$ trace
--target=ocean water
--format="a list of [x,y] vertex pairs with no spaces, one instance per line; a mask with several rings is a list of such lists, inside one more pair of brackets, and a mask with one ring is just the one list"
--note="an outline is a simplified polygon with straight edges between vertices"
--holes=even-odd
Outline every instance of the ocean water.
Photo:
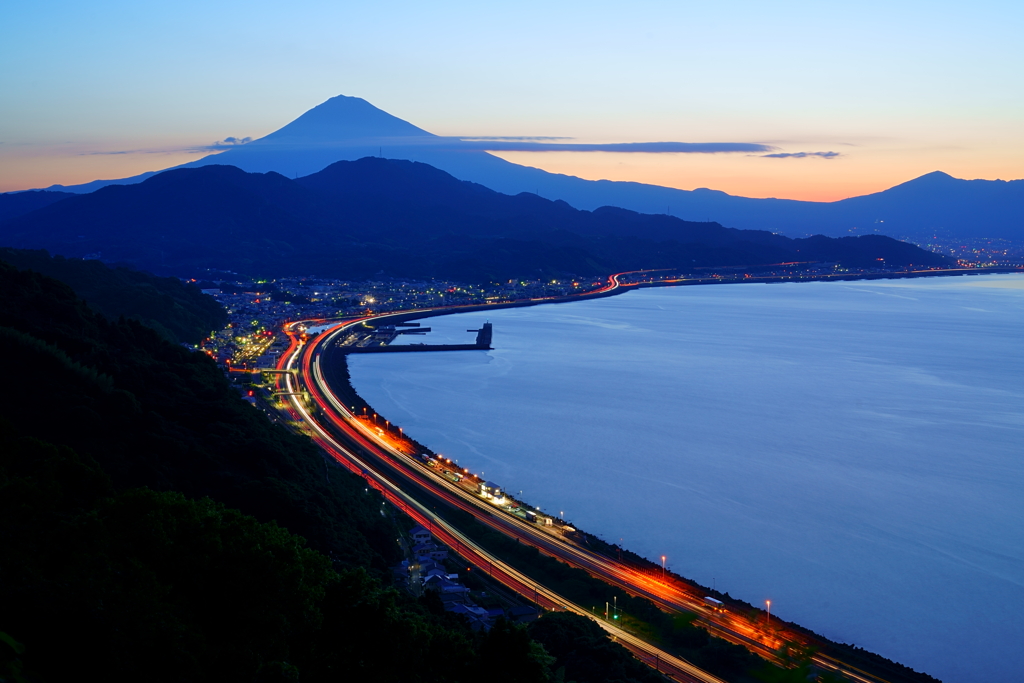
[[757,605],[772,600],[772,612],[839,641],[856,644],[947,681],[1024,680],[1024,276],[1009,275],[864,282],[730,285],[639,290],[608,299],[426,319],[434,333],[404,341],[466,343],[485,319],[494,323],[494,351],[355,356],[350,359],[353,384],[378,412],[433,449],[595,534],[656,560],[666,554],[671,570]]

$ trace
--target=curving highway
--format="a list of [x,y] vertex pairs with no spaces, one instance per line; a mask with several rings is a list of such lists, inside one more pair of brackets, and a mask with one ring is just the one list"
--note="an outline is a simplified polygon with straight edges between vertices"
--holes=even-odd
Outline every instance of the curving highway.
[[[333,356],[344,353],[337,343],[371,317],[377,322],[396,317],[410,318],[502,307],[521,303],[420,309],[369,316],[339,323],[308,342],[295,333],[296,322],[285,328],[292,342],[279,364],[278,386],[288,399],[291,416],[305,424],[310,436],[337,461],[364,478],[391,502],[432,531],[460,556],[504,585],[545,608],[568,610],[592,618],[590,611],[559,596],[484,550],[417,500],[409,491],[425,493],[469,514],[482,523],[623,590],[630,595],[643,596],[667,612],[696,614],[698,622],[716,636],[743,645],[766,659],[781,664],[778,652],[785,643],[816,649],[822,644],[774,624],[767,624],[730,610],[710,611],[698,590],[669,576],[657,577],[577,545],[557,529],[543,528],[500,509],[468,488],[473,476],[461,483],[451,481],[419,460],[407,441],[354,414],[354,410],[340,401],[327,380],[323,368],[331,365]],[[596,620],[612,637],[633,652],[638,658],[679,680],[721,683],[720,679],[602,620]],[[811,658],[818,667],[858,683],[888,683],[883,679],[820,653]],[[607,296],[632,285],[620,284],[619,278],[634,273],[621,273],[610,276],[606,286],[583,295],[532,300],[541,303]]]

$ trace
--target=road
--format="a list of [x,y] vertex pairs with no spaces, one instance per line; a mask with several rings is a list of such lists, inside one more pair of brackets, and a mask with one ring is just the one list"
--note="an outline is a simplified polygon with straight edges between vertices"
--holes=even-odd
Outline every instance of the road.
[[[669,576],[659,577],[583,548],[561,533],[550,531],[504,511],[474,493],[466,484],[456,484],[416,459],[407,441],[355,414],[353,408],[342,403],[326,381],[323,368],[330,365],[332,355],[343,353],[336,344],[356,325],[361,325],[370,316],[340,323],[306,343],[289,328],[292,345],[282,357],[279,369],[293,371],[278,376],[289,399],[291,413],[305,424],[314,440],[340,463],[364,477],[390,501],[425,526],[429,526],[439,538],[461,556],[509,588],[548,609],[564,609],[593,618],[590,612],[545,588],[481,548],[418,501],[425,493],[474,516],[479,522],[618,587],[630,595],[646,597],[666,612],[696,614],[698,623],[717,636],[742,645],[770,661],[779,662],[778,649],[787,642],[810,648],[820,645],[804,635],[753,620],[735,611],[715,612],[705,606],[703,593]],[[598,618],[598,624],[641,659],[683,680],[712,682],[721,680]],[[834,658],[818,654],[811,659],[816,665],[857,683],[886,683],[885,679],[867,673]],[[372,317],[376,322],[396,317],[435,315],[481,309],[480,305],[393,312]],[[630,272],[610,276],[606,285],[592,294],[607,295],[622,287],[618,279]]]
[[[495,580],[546,609],[571,611],[589,617],[589,611],[539,584],[482,548],[404,490],[395,480],[394,472],[378,460],[387,454],[364,439],[367,434],[372,434],[375,430],[365,429],[347,433],[349,439],[339,438],[334,429],[312,415],[299,395],[289,396],[292,412],[307,425],[310,435],[317,444],[344,466],[363,477],[389,501],[422,525],[427,526],[438,539],[450,547],[459,555]],[[655,663],[659,670],[677,680],[704,683],[726,683],[720,679],[602,620],[596,620],[612,638],[629,649],[642,661]],[[310,353],[302,353],[316,346],[296,343],[292,353],[281,369],[292,370],[297,360],[308,369]],[[282,376],[288,392],[298,393],[297,378],[290,374]]]

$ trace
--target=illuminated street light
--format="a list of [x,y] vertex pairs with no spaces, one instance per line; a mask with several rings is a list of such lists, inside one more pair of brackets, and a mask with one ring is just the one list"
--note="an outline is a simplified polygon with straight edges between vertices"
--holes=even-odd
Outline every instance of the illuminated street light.
[[661,557],[663,568],[663,579],[665,578],[666,572],[666,556],[661,556]]
[[766,622],[766,627],[770,622],[770,608],[771,602],[770,600],[766,600],[767,611]]

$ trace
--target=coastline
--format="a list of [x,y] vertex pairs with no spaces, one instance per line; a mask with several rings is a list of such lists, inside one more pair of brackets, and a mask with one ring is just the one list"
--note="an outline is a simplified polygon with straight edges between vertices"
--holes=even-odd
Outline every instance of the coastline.
[[[862,681],[888,681],[892,683],[935,683],[939,680],[927,673],[858,646],[833,640],[797,623],[772,615],[776,636],[788,633],[792,639],[785,642],[797,652],[811,653],[821,663],[841,664],[869,677],[856,679]],[[635,573],[645,575],[653,579],[667,574],[674,583],[680,584],[693,593],[715,598],[721,601],[731,613],[745,615],[753,623],[765,617],[765,611],[759,607],[715,588],[710,588],[660,565],[620,545],[610,543],[596,535],[576,527],[571,533],[581,547],[632,568]],[[376,414],[372,407],[357,392],[351,382],[347,354],[337,353],[324,365],[323,372],[332,391],[343,403],[352,407],[354,413],[364,408]],[[430,504],[435,514],[454,522],[461,514],[438,499],[431,500],[430,495],[412,491],[412,496]],[[434,450],[404,433],[401,438],[432,458],[440,457]],[[716,637],[723,638],[723,634],[717,633],[713,623],[705,623],[703,627]],[[530,504],[510,495],[511,500],[522,505]],[[554,519],[556,526],[566,526],[564,520]],[[627,587],[626,596],[633,594]]]
[[379,313],[369,316],[366,320],[374,320],[386,317],[389,321],[396,323],[455,314],[528,307],[549,304],[566,303],[617,296],[636,289],[663,287],[703,286],[753,283],[768,284],[815,282],[878,280],[990,275],[999,274],[1024,274],[1024,266],[1000,266],[988,268],[933,269],[917,271],[899,271],[868,273],[854,273],[760,276],[745,274],[696,278],[686,278],[620,283],[617,278],[645,273],[664,272],[648,270],[619,273],[608,276],[609,284],[600,289],[578,294],[483,304],[470,304],[447,307]]
[[[405,320],[467,312],[478,312],[490,309],[532,306],[544,303],[565,303],[576,300],[607,297],[637,288],[663,286],[682,286],[704,284],[728,284],[746,282],[765,282],[899,279],[925,277],[964,275],[1022,274],[1024,269],[1007,268],[1003,269],[960,269],[940,271],[851,274],[827,277],[819,276],[772,278],[749,278],[726,280],[719,278],[704,278],[697,280],[619,284],[603,291],[574,296],[474,306],[466,306],[417,312],[406,311],[391,315],[392,321],[401,314]],[[874,663],[875,667],[890,661],[879,655],[874,655],[854,646],[840,645],[796,624],[786,623],[791,630],[801,632],[842,649],[845,657],[855,654],[869,659],[878,658]],[[678,579],[710,595],[727,596],[710,590],[693,581],[674,575]],[[346,364],[344,368],[348,387],[352,396],[357,398],[360,405],[368,405],[351,385]],[[748,604],[729,597],[729,603],[740,609],[753,609]],[[640,560],[639,565],[657,570],[661,568],[650,561],[637,556]],[[618,546],[608,544],[611,552],[619,550]],[[903,675],[911,675],[907,666],[903,671]],[[589,539],[593,535],[584,533]]]

